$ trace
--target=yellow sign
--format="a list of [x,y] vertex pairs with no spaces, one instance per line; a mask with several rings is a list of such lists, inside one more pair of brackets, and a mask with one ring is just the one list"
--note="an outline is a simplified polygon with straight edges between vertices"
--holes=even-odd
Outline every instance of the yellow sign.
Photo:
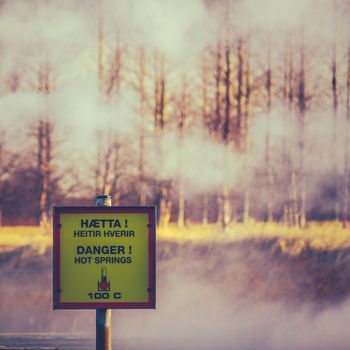
[[155,207],[55,207],[54,215],[54,308],[155,308]]

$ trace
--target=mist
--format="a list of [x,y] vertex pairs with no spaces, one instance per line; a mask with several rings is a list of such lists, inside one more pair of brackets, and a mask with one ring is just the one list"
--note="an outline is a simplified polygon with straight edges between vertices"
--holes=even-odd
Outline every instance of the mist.
[[[259,52],[262,43],[273,47],[271,64],[278,68],[272,77],[277,84],[282,75],[283,41],[290,40],[298,47],[302,44],[299,33],[303,29],[307,71],[307,92],[313,102],[319,93],[313,86],[315,79],[322,88],[330,87],[331,74],[330,70],[332,44],[336,45],[339,72],[343,71],[348,40],[345,28],[347,12],[342,12],[346,2],[338,2],[336,9],[332,1],[305,1],[298,3],[287,1],[270,1],[265,5],[252,1],[204,1],[195,0],[185,3],[173,1],[151,1],[146,4],[136,1],[105,1],[100,5],[91,1],[80,3],[75,1],[51,2],[5,1],[1,7],[1,74],[2,90],[0,105],[2,129],[6,129],[8,147],[16,150],[24,148],[16,140],[26,138],[31,145],[36,141],[28,136],[28,132],[42,112],[47,109],[57,137],[57,164],[65,164],[60,160],[67,157],[86,172],[91,171],[96,157],[96,138],[111,139],[116,138],[127,145],[124,153],[137,152],[140,122],[138,93],[132,88],[136,78],[138,47],[146,47],[149,74],[153,74],[153,51],[164,57],[166,63],[168,99],[177,99],[182,74],[189,76],[191,107],[188,114],[185,136],[180,136],[176,128],[176,106],[170,106],[168,111],[169,129],[174,121],[175,130],[165,132],[156,143],[146,138],[146,168],[166,179],[177,181],[180,175],[186,184],[194,193],[211,192],[228,183],[233,187],[242,183],[239,173],[245,172],[244,178],[252,179],[254,169],[262,167],[266,153],[266,135],[268,122],[272,149],[278,149],[282,142],[297,150],[298,114],[281,105],[279,87],[274,85],[272,112],[264,112],[261,93],[256,94],[252,114],[249,155],[250,173],[243,169],[242,152],[212,137],[200,121],[202,117],[196,108],[201,90],[198,69],[204,50],[215,47],[218,36],[226,30],[223,21],[227,7],[230,18],[227,25],[238,38],[248,37],[246,49],[253,56],[251,65],[256,64],[254,79],[262,79],[264,69],[267,65],[268,53]],[[334,156],[340,165],[345,158],[344,154],[345,135],[338,132],[337,144],[328,152],[331,143],[330,130],[333,126],[330,89],[328,94],[322,94],[322,103],[313,103],[306,117],[306,172],[322,174],[331,168]],[[122,49],[121,79],[119,92],[107,98],[102,96],[98,86],[98,18],[103,18],[103,55],[104,75],[108,75],[116,44]],[[52,74],[52,91],[47,98],[35,92],[36,73],[42,64],[48,66]],[[344,131],[346,122],[344,107],[345,79],[339,75],[339,104],[337,130]],[[152,106],[145,114],[147,132],[152,133]],[[273,151],[274,167],[278,168],[278,152]],[[16,76],[18,86],[9,91],[9,86]],[[157,156],[158,150],[167,155],[165,160]],[[133,174],[136,170],[131,166],[126,173]],[[87,153],[80,163],[78,159],[81,153]],[[297,68],[299,58],[297,52],[294,59]],[[152,80],[147,81],[152,96]],[[325,42],[330,52],[323,52]],[[200,178],[196,169],[203,169]],[[321,64],[313,65],[319,59]]]
[[[199,348],[272,350],[276,349],[301,350],[313,348],[326,349],[346,349],[349,338],[347,327],[349,316],[349,301],[350,285],[348,276],[349,268],[348,264],[349,254],[348,249],[328,250],[316,249],[307,245],[296,255],[290,250],[282,249],[282,241],[274,238],[267,240],[246,240],[229,244],[218,243],[204,244],[187,243],[181,244],[169,241],[158,241],[157,266],[157,310],[113,310],[112,317],[113,344],[124,344],[130,348],[161,348],[188,349]],[[95,310],[52,310],[51,291],[51,249],[41,252],[29,247],[24,247],[1,255],[1,298],[0,311],[3,316],[0,322],[1,333],[44,332],[51,334],[81,334],[82,338],[94,338]]]
[[[145,346],[153,345],[156,349],[168,344],[175,349],[189,349],[198,348],[209,349],[214,347],[218,349],[251,349],[272,350],[276,349],[299,350],[306,350],[311,348],[326,349],[346,349],[349,339],[346,325],[349,319],[349,304],[345,303],[341,308],[332,308],[315,313],[309,305],[300,306],[296,309],[287,306],[282,303],[237,298],[226,300],[208,285],[190,280],[183,281],[182,276],[178,276],[174,292],[170,292],[158,307],[156,316],[142,312],[130,313],[122,312],[123,317],[119,324],[113,325],[113,332],[120,335],[121,339],[125,337],[146,339]],[[114,342],[118,344],[118,337]]]
[[[48,218],[54,205],[79,204],[110,187],[113,205],[152,205],[169,208],[169,214],[158,211],[161,225],[178,222],[182,200],[184,224],[217,223],[213,230],[214,240],[202,245],[189,240],[181,243],[164,240],[158,242],[157,289],[157,311],[113,310],[113,335],[115,343],[126,339],[137,347],[187,349],[229,349],[274,350],[347,349],[350,337],[347,326],[350,315],[348,247],[316,249],[304,242],[275,238],[248,239],[232,243],[225,241],[225,229],[239,223],[283,221],[288,227],[301,227],[303,213],[311,220],[338,219],[343,210],[345,223],[349,218],[346,208],[349,185],[350,143],[349,88],[349,1],[236,0],[209,0],[33,1],[0,1],[0,208],[5,224],[42,223],[40,215],[46,210]],[[30,246],[7,252],[0,247],[0,332],[38,332],[94,334],[94,311],[53,311],[51,301],[51,250],[37,251]],[[43,124],[46,129],[50,192],[44,209],[40,207],[42,173],[39,162]],[[287,250],[300,243],[295,256]]]

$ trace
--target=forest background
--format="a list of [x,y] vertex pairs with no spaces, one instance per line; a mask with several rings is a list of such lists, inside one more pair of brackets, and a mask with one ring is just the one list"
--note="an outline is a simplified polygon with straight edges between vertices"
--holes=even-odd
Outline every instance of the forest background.
[[146,7],[135,1],[70,1],[0,1],[0,208],[2,225],[48,225],[53,205],[94,205],[94,195],[109,191],[114,205],[157,205],[160,224],[176,223],[180,228],[189,223],[217,223],[224,228],[236,222],[277,221],[292,227],[305,227],[312,220],[341,220],[345,228],[349,219],[350,101],[350,4],[348,0],[268,1],[236,0],[148,1]]

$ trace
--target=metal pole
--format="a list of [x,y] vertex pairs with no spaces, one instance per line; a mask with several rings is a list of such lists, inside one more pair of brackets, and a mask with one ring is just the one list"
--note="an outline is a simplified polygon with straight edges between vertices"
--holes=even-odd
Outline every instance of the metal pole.
[[[96,309],[96,350],[111,350],[111,309]],[[111,196],[107,195],[96,196],[96,206],[111,206]]]
[[111,350],[111,309],[96,309],[96,350]]

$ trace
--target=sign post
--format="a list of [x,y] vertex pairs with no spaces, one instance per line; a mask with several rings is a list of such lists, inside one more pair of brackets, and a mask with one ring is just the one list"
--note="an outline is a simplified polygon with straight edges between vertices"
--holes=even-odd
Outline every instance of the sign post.
[[97,196],[96,201],[96,207],[54,207],[53,278],[53,309],[96,309],[96,349],[101,350],[111,349],[111,309],[155,309],[155,285],[155,207],[151,206],[111,206],[110,196]]
[[[99,308],[96,311],[96,350],[111,350],[111,309]],[[96,196],[96,206],[101,207],[105,207],[103,206],[110,207],[111,205],[111,197],[108,195]]]

